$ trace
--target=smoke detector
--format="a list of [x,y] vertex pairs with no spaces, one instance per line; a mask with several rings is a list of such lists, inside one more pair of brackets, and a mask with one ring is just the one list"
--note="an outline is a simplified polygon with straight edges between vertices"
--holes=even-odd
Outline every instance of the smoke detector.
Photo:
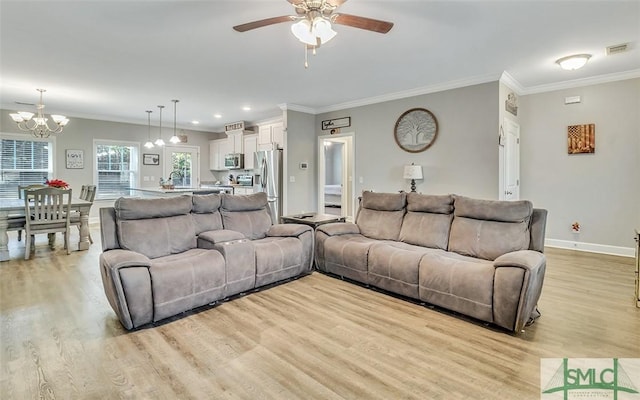
[[629,44],[628,43],[624,43],[622,44],[614,45],[606,47],[606,54],[608,55],[612,55],[622,53],[627,51],[629,46]]

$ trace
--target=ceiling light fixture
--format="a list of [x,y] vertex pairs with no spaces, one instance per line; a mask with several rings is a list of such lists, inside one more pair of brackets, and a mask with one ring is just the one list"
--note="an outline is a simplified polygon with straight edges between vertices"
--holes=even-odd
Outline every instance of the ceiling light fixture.
[[[50,115],[56,125],[53,130],[48,124],[43,111],[45,107],[43,103],[43,93],[47,91],[44,89],[35,89],[40,92],[40,102],[36,105],[37,113],[35,118],[33,118],[34,113],[28,112],[21,112],[9,114],[20,130],[29,131],[36,137],[45,138],[53,134],[61,133],[69,121],[64,115]],[[29,123],[31,120],[33,123]]]
[[200,124],[198,123],[200,122],[196,120],[192,120],[191,123],[191,124],[196,125]]
[[144,145],[144,147],[149,149],[154,147],[154,145],[151,141],[151,117],[150,117],[152,112],[151,110],[147,110],[146,112],[148,115],[148,140]]
[[181,141],[179,137],[177,136],[176,127],[176,107],[179,100],[171,100],[174,104],[174,122],[173,135],[169,140],[172,144],[176,144],[180,142]]
[[251,109],[251,107],[249,106],[244,106],[242,109],[245,111],[250,111]]
[[157,146],[161,147],[165,145],[165,143],[162,138],[162,109],[165,107],[162,105],[158,105],[159,111],[159,135],[158,139],[154,142],[156,146]]
[[222,115],[220,114],[214,114],[214,116],[213,114],[214,118],[218,119],[222,118]]
[[314,56],[318,47],[334,38],[338,34],[332,28],[331,22],[335,17],[331,14],[337,7],[324,0],[322,1],[310,1],[312,2],[303,1],[294,5],[298,10],[298,12],[304,14],[298,22],[294,23],[291,27],[292,34],[300,41],[304,44],[305,54],[305,58],[304,67],[308,68],[307,50],[311,49]]
[[591,57],[591,54],[576,54],[578,55],[573,55],[561,58],[555,61],[562,69],[567,70],[575,70],[580,68],[584,66]]

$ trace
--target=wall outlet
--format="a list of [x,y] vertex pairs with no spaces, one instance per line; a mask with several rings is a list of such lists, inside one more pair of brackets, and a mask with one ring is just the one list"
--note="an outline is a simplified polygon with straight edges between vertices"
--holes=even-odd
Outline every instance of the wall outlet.
[[289,182],[293,183],[297,180],[295,180],[295,176],[290,176],[289,178]]
[[360,184],[364,183],[364,179],[361,175],[358,180]]
[[150,179],[150,177],[148,176],[144,176],[143,179],[143,181],[148,182]]

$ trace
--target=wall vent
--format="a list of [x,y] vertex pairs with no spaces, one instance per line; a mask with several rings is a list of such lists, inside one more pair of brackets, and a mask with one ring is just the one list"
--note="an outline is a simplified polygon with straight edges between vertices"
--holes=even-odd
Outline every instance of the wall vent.
[[614,45],[606,47],[606,53],[607,55],[611,55],[620,53],[625,52],[628,50],[628,43],[624,43],[622,44]]

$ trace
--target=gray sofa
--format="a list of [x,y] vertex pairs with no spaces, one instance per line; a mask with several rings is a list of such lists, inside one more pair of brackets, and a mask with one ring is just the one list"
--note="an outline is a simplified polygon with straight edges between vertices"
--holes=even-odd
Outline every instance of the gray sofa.
[[265,192],[245,196],[218,194],[146,199],[140,198],[119,198],[112,207],[100,209],[103,252],[100,257],[100,267],[105,292],[110,304],[125,328],[130,329],[161,320],[191,309],[260,287],[310,272],[313,260],[313,231],[309,226],[293,224],[273,226]]
[[316,231],[315,260],[318,269],[421,301],[436,305],[519,333],[529,320],[538,316],[536,305],[541,293],[546,265],[546,259],[543,250],[547,211],[540,209],[534,209],[529,201],[496,201],[480,200],[454,195],[435,196],[412,193],[375,193],[367,191],[363,193],[355,223],[335,223],[319,226]]

